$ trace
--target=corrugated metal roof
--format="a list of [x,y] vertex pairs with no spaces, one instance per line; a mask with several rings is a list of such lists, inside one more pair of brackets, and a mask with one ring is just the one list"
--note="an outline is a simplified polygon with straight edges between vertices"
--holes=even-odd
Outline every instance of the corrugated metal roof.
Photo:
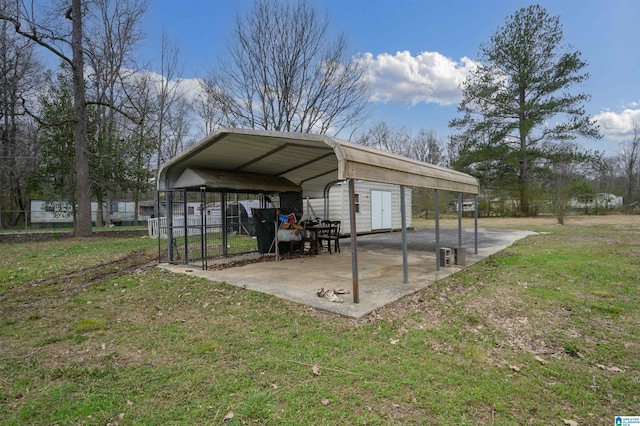
[[[218,188],[254,191],[256,183],[267,192],[280,192],[285,179],[295,186],[301,187],[305,197],[322,198],[326,187],[337,181],[352,179],[476,194],[480,191],[477,180],[469,175],[449,169],[384,152],[323,135],[256,130],[221,128],[204,139],[198,144],[178,155],[163,165],[159,172],[158,189],[207,186],[212,187],[211,180],[207,183],[207,173],[211,178],[211,172],[219,171],[218,176],[231,180],[227,183],[216,180]],[[243,183],[249,187],[241,189]]]

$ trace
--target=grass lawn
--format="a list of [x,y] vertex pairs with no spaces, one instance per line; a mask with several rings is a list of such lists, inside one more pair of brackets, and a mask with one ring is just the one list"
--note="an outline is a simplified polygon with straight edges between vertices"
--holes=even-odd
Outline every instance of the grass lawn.
[[[564,226],[555,225],[554,219],[516,220],[480,220],[480,227],[531,229],[540,232],[459,273],[358,320],[347,319],[265,295],[193,277],[169,273],[156,267],[157,241],[141,238],[94,238],[0,245],[0,423],[8,425],[41,424],[130,425],[200,424],[375,425],[397,424],[598,425],[613,424],[615,415],[640,415],[640,217],[609,216],[602,218],[570,218]],[[433,226],[431,221],[414,221],[414,226]],[[443,219],[442,226],[455,226],[456,220]]]

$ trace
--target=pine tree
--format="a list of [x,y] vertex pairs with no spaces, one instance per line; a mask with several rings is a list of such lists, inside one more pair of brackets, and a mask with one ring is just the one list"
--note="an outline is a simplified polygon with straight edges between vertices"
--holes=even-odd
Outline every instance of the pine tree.
[[457,109],[463,116],[450,122],[450,127],[463,131],[454,137],[461,142],[460,155],[453,166],[481,176],[484,183],[512,191],[519,200],[519,211],[523,216],[536,213],[531,203],[538,162],[555,154],[554,143],[572,140],[577,137],[600,138],[599,131],[586,114],[583,106],[590,98],[589,94],[569,92],[573,87],[587,80],[589,76],[584,70],[587,64],[581,58],[581,53],[564,44],[559,17],[551,16],[539,4],[520,9],[507,19],[505,26],[498,29],[491,38],[490,42],[481,46],[480,64],[465,82],[462,101]]

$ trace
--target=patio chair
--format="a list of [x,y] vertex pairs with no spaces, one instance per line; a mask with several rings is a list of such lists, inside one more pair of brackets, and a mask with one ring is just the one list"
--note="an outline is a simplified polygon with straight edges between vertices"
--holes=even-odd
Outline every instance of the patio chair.
[[[307,224],[307,220],[300,223],[304,228],[300,229],[296,232],[300,236],[300,240],[294,240],[290,241],[289,254],[290,259],[295,250],[298,252],[300,256],[304,255],[306,253],[311,253],[313,243],[312,239],[308,237],[306,230]],[[308,251],[306,247],[308,243]]]
[[341,222],[337,220],[323,220],[321,224],[328,227],[327,231],[324,231],[317,236],[320,242],[321,250],[322,250],[325,240],[327,243],[327,247],[330,255],[332,252],[331,247],[332,241],[334,246],[334,250],[336,253],[340,253],[340,247],[339,243],[340,235],[340,228]]

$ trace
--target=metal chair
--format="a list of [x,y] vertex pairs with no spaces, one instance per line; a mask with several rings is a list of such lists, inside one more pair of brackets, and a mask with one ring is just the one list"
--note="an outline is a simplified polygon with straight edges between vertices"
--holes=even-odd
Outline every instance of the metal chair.
[[[313,241],[307,234],[306,228],[309,224],[309,221],[304,221],[300,223],[302,224],[303,228],[300,234],[302,239],[299,241],[292,241],[290,247],[290,257],[294,250],[294,247],[297,246],[297,250],[300,256],[307,254],[311,254],[313,247]],[[308,243],[308,249],[306,248]]]
[[324,245],[323,242],[326,241],[328,250],[330,254],[332,253],[331,246],[333,241],[334,249],[335,253],[340,253],[340,247],[339,243],[340,235],[340,228],[341,222],[337,220],[332,221],[328,220],[323,220],[321,224],[328,227],[327,231],[319,234],[318,237],[322,249]]

